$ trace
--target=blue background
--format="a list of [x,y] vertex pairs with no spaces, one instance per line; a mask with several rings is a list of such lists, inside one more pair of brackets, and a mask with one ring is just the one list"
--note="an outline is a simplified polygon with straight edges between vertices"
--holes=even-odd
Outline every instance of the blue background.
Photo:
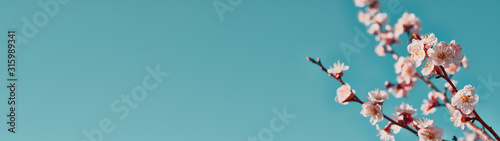
[[[9,141],[50,140],[56,141],[85,140],[82,130],[97,129],[102,118],[110,118],[116,128],[112,133],[104,135],[104,140],[128,141],[147,140],[174,140],[179,141],[212,140],[226,141],[245,140],[250,136],[257,136],[262,129],[269,128],[269,122],[275,115],[272,110],[287,107],[287,112],[296,115],[282,131],[274,134],[273,141],[336,140],[378,140],[376,130],[360,112],[360,105],[355,103],[344,106],[334,102],[335,92],[340,85],[314,65],[305,60],[306,56],[321,57],[327,67],[338,60],[346,62],[346,58],[338,46],[343,42],[353,44],[355,35],[354,28],[367,29],[357,19],[358,9],[351,0],[333,1],[323,0],[301,1],[273,0],[245,0],[223,15],[225,20],[220,20],[210,0],[99,1],[95,0],[80,1],[74,0],[61,6],[56,15],[49,20],[28,43],[18,44],[18,57],[17,134],[7,133],[6,117],[0,119],[0,139]],[[482,84],[478,78],[492,76],[495,83],[500,81],[498,46],[499,0],[473,4],[465,1],[419,1],[401,0],[401,7],[418,16],[423,26],[421,33],[433,32],[441,42],[455,39],[462,45],[464,54],[469,58],[470,70],[463,69],[453,77],[459,81],[458,88],[470,83],[477,87]],[[359,53],[351,55],[350,69],[345,73],[344,80],[352,86],[363,99],[368,91],[383,87],[386,80],[395,82],[395,77],[392,57],[377,57],[373,50],[377,43],[370,34],[371,43]],[[111,102],[124,94],[129,94],[133,87],[142,84],[142,78],[149,73],[144,68],[149,65],[154,68],[158,63],[162,70],[171,74],[151,92],[125,120],[119,120],[120,113],[110,111]],[[36,0],[26,1],[4,1],[0,2],[0,25],[7,41],[6,31],[14,28],[22,37],[23,16],[31,20],[34,13],[43,11]],[[481,98],[476,111],[496,130],[500,131],[499,115],[498,86],[490,91],[485,86],[477,92]],[[409,103],[418,109],[418,117],[421,117],[420,104],[430,90],[420,81],[406,98],[396,99],[392,95],[384,106],[384,113],[390,115],[401,102]],[[445,130],[442,138],[450,140],[453,135],[463,136],[460,129],[451,125],[447,112],[442,108],[438,108],[437,112],[429,115],[435,119],[434,123]],[[7,90],[4,86],[2,92],[0,110],[1,115],[8,115]],[[396,140],[419,140],[416,136],[405,130],[396,135]],[[5,80],[7,76],[6,63],[2,63],[0,67],[1,85],[7,85]],[[401,36],[403,45],[393,46],[399,54],[406,54],[406,36]],[[391,24],[395,23],[404,11],[389,13]],[[444,80],[432,80],[442,90]],[[381,1],[381,9],[387,10],[387,1]],[[7,44],[0,56],[6,60]],[[381,125],[387,124],[385,119]]]

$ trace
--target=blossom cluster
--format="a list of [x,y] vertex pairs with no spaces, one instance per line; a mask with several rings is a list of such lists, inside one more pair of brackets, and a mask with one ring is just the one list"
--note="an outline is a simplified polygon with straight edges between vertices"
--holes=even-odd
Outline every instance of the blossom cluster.
[[[438,40],[434,33],[422,35],[418,33],[421,28],[420,19],[412,13],[405,12],[393,26],[389,25],[388,14],[380,12],[380,4],[378,0],[353,0],[357,7],[366,8],[358,13],[358,20],[368,28],[367,32],[374,35],[376,40],[381,42],[375,48],[376,55],[383,56],[389,52],[396,61],[394,65],[397,83],[385,82],[385,89],[376,89],[369,92],[365,102],[358,98],[355,90],[347,83],[342,80],[345,71],[349,70],[349,66],[337,61],[333,66],[326,70],[318,58],[316,61],[308,57],[308,60],[320,66],[323,71],[340,82],[341,86],[337,89],[335,101],[345,106],[350,102],[356,102],[362,105],[360,114],[365,117],[370,117],[369,121],[371,125],[375,125],[381,140],[395,140],[394,135],[400,132],[401,129],[405,129],[413,133],[418,136],[420,141],[436,141],[441,140],[444,133],[443,129],[433,124],[435,120],[425,117],[437,111],[439,107],[444,107],[450,114],[450,121],[454,126],[464,130],[464,138],[454,139],[464,141],[473,141],[477,139],[489,140],[493,140],[485,131],[473,124],[476,120],[493,135],[495,139],[500,140],[500,138],[492,128],[486,124],[475,110],[479,98],[476,93],[476,89],[471,85],[465,85],[461,90],[457,89],[457,81],[450,78],[459,71],[461,67],[468,68],[468,61],[462,51],[462,47],[454,40],[448,43]],[[421,80],[427,84],[431,90],[427,95],[427,99],[422,100],[420,108],[422,115],[421,119],[417,117],[417,110],[411,105],[403,102],[402,104],[396,107],[396,112],[387,117],[383,112],[383,104],[389,97],[389,92],[396,98],[406,97],[416,84],[417,80]],[[400,56],[392,50],[392,44],[400,44],[399,36],[406,33],[408,38],[407,52],[409,56]],[[447,80],[444,87],[445,91],[441,92],[430,80],[434,78]],[[388,120],[388,124],[381,128],[378,124],[385,119]],[[452,94],[449,98],[447,95],[447,90]],[[466,126],[472,133],[465,131]],[[420,66],[420,70],[416,69]]]

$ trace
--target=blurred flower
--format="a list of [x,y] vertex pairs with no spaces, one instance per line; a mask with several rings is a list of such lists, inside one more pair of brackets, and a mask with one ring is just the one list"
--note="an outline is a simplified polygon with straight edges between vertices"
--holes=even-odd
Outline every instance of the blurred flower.
[[372,34],[376,34],[380,32],[380,25],[378,24],[373,24],[369,27],[368,32],[368,33]]
[[386,141],[390,140],[391,141],[395,141],[395,139],[391,132],[386,130],[387,129],[383,129],[378,126],[378,125],[377,123],[376,127],[379,132],[380,133],[376,136],[380,136],[380,140],[382,141]]
[[382,42],[380,44],[375,47],[375,51],[378,56],[385,56],[386,52],[385,54],[385,49]]
[[468,66],[468,60],[466,56],[464,56],[464,57],[461,61],[461,65],[466,69],[470,68]]
[[413,115],[417,110],[412,108],[412,106],[408,104],[403,103],[399,106],[396,106],[397,115],[402,118],[405,123],[406,124],[410,124],[413,120]]
[[460,70],[460,66],[458,66],[453,63],[448,66],[450,67],[445,68],[445,71],[448,73],[446,74],[453,75]]
[[[451,89],[452,88],[450,84],[451,83],[446,83],[444,84],[445,88]],[[453,85],[455,85],[455,87],[458,83],[458,81],[452,79],[451,82],[452,80]]]
[[359,22],[363,23],[366,27],[367,25],[371,24],[371,18],[369,14],[367,13],[365,13],[361,11],[359,11],[358,14],[358,18]]
[[396,38],[397,38],[407,30],[408,30],[412,29],[415,32],[421,28],[419,27],[421,27],[419,18],[414,15],[416,14],[411,13],[410,15],[406,10],[405,13],[403,13],[402,17],[398,19],[397,23],[395,25],[395,30],[394,30]]
[[363,7],[372,3],[374,0],[354,0],[356,8],[357,7]]
[[403,78],[400,76],[397,77],[398,84],[394,85],[393,87],[389,88],[389,92],[390,92],[397,98],[405,97],[408,93],[413,87],[416,83],[416,79],[409,79],[411,80],[407,83],[405,80],[405,78]]
[[[394,134],[395,134],[399,133],[402,127],[396,124],[388,123],[391,125],[391,129],[392,129]],[[391,117],[391,119],[397,122],[400,120],[398,115],[396,114],[392,114]]]
[[385,13],[378,13],[374,16],[373,20],[374,22],[379,24],[383,24],[387,23],[387,19],[388,15]]

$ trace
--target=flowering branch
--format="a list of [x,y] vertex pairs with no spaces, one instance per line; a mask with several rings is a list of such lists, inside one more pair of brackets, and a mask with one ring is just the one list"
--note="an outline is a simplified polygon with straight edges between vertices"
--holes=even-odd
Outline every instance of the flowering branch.
[[[320,58],[317,58],[317,60],[315,60],[309,57],[307,57],[307,60],[319,66],[320,66],[321,70],[322,70],[327,73],[332,77],[339,81],[341,85],[345,85],[346,83],[343,82],[340,75],[329,73],[327,69],[325,69],[325,68],[321,62]],[[384,118],[390,121],[390,124],[394,124],[406,129],[411,132],[418,136],[418,132],[412,129],[408,126],[404,124],[402,124],[393,120],[384,114],[382,114]],[[350,101],[356,102],[363,105],[366,102],[361,101],[356,95],[352,93],[352,90],[350,93],[352,98],[348,98],[345,100],[343,100],[347,102]],[[340,73],[342,73],[341,71]],[[336,77],[337,76],[339,77]]]
[[[439,42],[433,33],[422,35],[417,34],[421,27],[420,19],[406,11],[392,28],[388,23],[387,14],[380,12],[379,8],[380,4],[377,0],[354,0],[357,7],[366,7],[366,13],[361,10],[358,14],[358,20],[367,26],[369,26],[368,33],[375,35],[380,44],[376,46],[375,51],[379,56],[384,56],[388,52],[396,61],[394,67],[397,75],[397,84],[392,84],[387,81],[385,86],[390,91],[378,90],[368,92],[369,98],[366,102],[361,101],[355,94],[355,90],[351,89],[350,85],[342,81],[343,71],[349,70],[349,66],[345,66],[339,61],[328,69],[324,67],[319,58],[315,60],[307,56],[307,60],[317,65],[331,77],[335,78],[342,85],[337,90],[336,102],[345,105],[349,102],[356,102],[362,104],[362,109],[361,114],[366,117],[370,117],[370,123],[374,125],[384,119],[391,121],[385,128],[379,128],[378,123],[376,126],[381,140],[394,140],[393,132],[396,135],[402,127],[417,135],[422,140],[440,140],[443,133],[442,129],[432,124],[434,120],[425,118],[419,119],[415,118],[414,114],[417,110],[413,109],[411,105],[403,103],[396,107],[397,114],[393,114],[389,117],[382,113],[382,106],[384,101],[388,99],[388,92],[392,93],[396,98],[406,97],[408,93],[415,85],[417,79],[421,79],[432,90],[428,95],[429,99],[424,99],[421,108],[423,115],[427,115],[436,111],[436,107],[445,106],[450,113],[450,119],[455,127],[461,127],[462,131],[466,126],[475,133],[470,139],[474,140],[479,137],[485,140],[494,140],[484,131],[472,123],[477,120],[498,140],[500,140],[496,132],[481,119],[475,110],[475,106],[479,99],[477,94],[475,94],[475,87],[467,84],[463,89],[458,90],[455,83],[451,78],[461,67],[468,68],[467,59],[462,52],[461,46],[454,40],[447,44],[443,41]],[[392,45],[400,43],[399,36],[405,32],[409,40],[407,48],[409,56],[407,57],[400,56],[393,50]],[[429,80],[435,76],[447,80],[444,91],[441,93],[437,87]],[[451,93],[451,100],[445,95],[448,89]],[[414,68],[422,66],[421,74]],[[444,101],[439,103],[438,99]],[[468,139],[471,135],[467,134]]]

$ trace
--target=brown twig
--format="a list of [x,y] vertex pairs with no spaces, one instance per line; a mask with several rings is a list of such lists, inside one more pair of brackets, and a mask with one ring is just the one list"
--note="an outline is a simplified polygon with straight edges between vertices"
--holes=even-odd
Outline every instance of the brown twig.
[[495,140],[499,140],[500,141],[500,137],[499,136],[492,128],[492,127],[487,124],[479,115],[474,109],[472,113],[474,114],[475,118],[475,120],[479,121],[483,126],[485,128],[497,139]]
[[[324,67],[320,61],[319,57],[317,60],[318,61],[311,59],[313,58],[307,57],[307,61],[308,60],[313,63],[321,67],[322,70],[329,74],[329,75],[337,80],[343,85],[345,84],[340,77],[334,77],[334,75],[330,74]],[[401,124],[393,120],[384,114],[383,113],[383,117],[388,120],[393,124],[397,125],[408,130],[413,133],[417,136],[418,136],[418,132],[412,129],[408,126],[403,124]],[[354,95],[354,99],[352,101],[362,104],[365,103],[359,99],[356,95]]]

